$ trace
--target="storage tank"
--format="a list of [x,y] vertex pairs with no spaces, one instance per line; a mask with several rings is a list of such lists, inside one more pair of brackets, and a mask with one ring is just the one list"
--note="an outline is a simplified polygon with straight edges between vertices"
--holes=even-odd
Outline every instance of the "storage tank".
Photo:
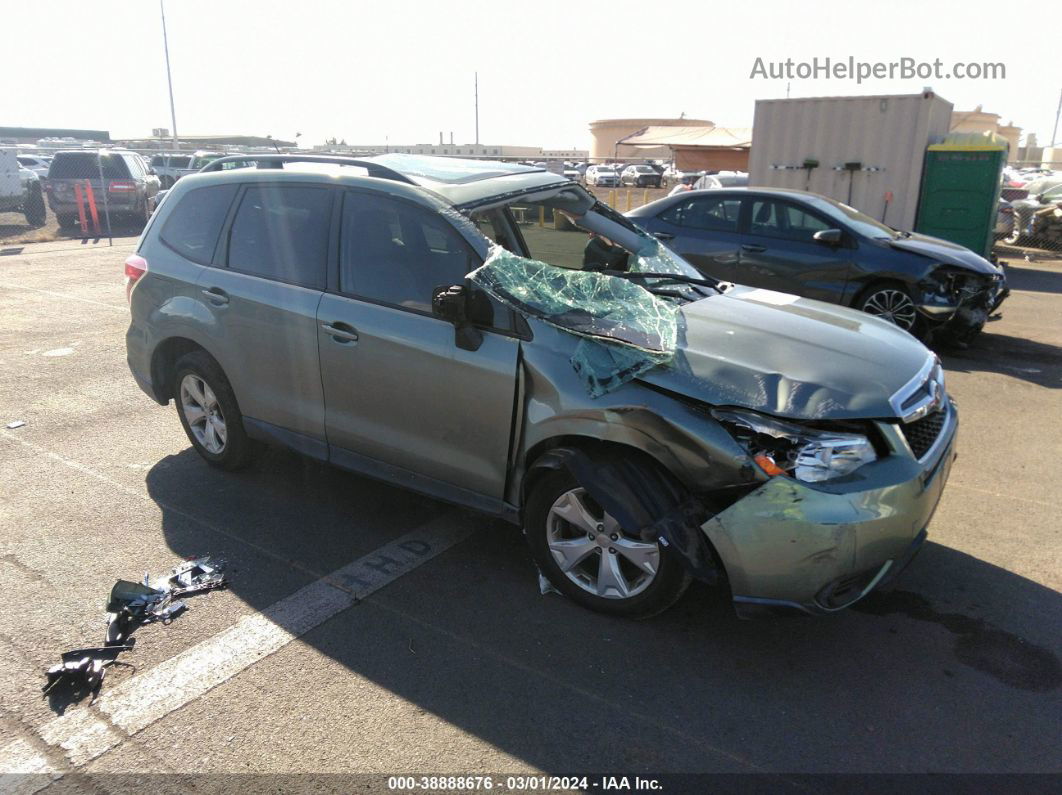
[[842,201],[896,228],[910,230],[914,228],[926,146],[941,141],[949,132],[953,104],[927,90],[921,94],[907,95],[831,97],[760,100],[756,101],[749,167],[750,185],[808,190]]

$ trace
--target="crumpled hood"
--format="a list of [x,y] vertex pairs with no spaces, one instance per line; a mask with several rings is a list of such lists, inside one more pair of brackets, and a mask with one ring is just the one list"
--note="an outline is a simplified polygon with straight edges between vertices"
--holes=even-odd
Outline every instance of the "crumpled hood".
[[966,247],[935,237],[912,233],[910,237],[883,242],[893,248],[922,255],[941,263],[963,267],[981,274],[993,276],[1000,272],[998,268]]
[[932,355],[917,339],[891,324],[855,310],[773,291],[736,286],[722,294],[688,304],[681,309],[677,349],[672,362],[641,375],[641,380],[714,406],[733,405],[793,419],[846,419],[895,417],[889,398],[914,377]]

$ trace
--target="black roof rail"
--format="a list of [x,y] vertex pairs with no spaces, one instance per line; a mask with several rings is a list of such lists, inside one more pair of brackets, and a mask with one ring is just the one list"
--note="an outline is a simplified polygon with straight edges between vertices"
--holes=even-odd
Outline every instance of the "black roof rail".
[[199,170],[199,174],[223,170],[223,164],[228,163],[244,162],[255,165],[258,169],[283,168],[283,163],[296,163],[303,162],[345,165],[365,168],[369,176],[412,184],[416,184],[412,180],[399,172],[375,162],[347,156],[329,155],[320,155],[248,153],[222,157],[212,161]]

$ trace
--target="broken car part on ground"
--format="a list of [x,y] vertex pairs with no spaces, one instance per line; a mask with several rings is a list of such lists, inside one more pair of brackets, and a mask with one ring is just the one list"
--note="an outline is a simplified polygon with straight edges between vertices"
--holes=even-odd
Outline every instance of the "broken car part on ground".
[[167,624],[187,608],[187,604],[174,597],[191,595],[226,587],[225,562],[208,556],[188,561],[174,568],[159,585],[152,587],[146,574],[142,583],[118,580],[112,588],[104,609],[109,614],[105,646],[72,650],[61,654],[61,662],[47,670],[43,694],[50,695],[65,687],[70,700],[78,700],[86,695],[98,693],[107,667],[120,663],[116,658],[120,652],[131,650],[134,644],[131,634],[140,625],[156,621]]

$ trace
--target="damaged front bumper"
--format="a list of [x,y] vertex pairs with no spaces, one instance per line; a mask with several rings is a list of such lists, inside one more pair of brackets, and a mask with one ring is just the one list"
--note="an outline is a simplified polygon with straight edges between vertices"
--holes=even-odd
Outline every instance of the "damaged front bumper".
[[975,281],[970,277],[963,288],[945,293],[926,289],[917,305],[918,311],[933,326],[944,328],[960,339],[972,336],[980,330],[1010,294],[1005,275],[999,273],[993,277]]
[[775,477],[703,524],[701,528],[716,550],[726,571],[737,615],[748,619],[764,612],[792,610],[815,614],[831,613],[850,606],[897,575],[919,550],[951,470],[958,420],[954,406],[947,407],[948,416],[933,449],[920,462],[913,457],[896,425],[880,423],[881,430],[894,453],[864,466],[850,476],[832,482],[809,484],[784,476]]

